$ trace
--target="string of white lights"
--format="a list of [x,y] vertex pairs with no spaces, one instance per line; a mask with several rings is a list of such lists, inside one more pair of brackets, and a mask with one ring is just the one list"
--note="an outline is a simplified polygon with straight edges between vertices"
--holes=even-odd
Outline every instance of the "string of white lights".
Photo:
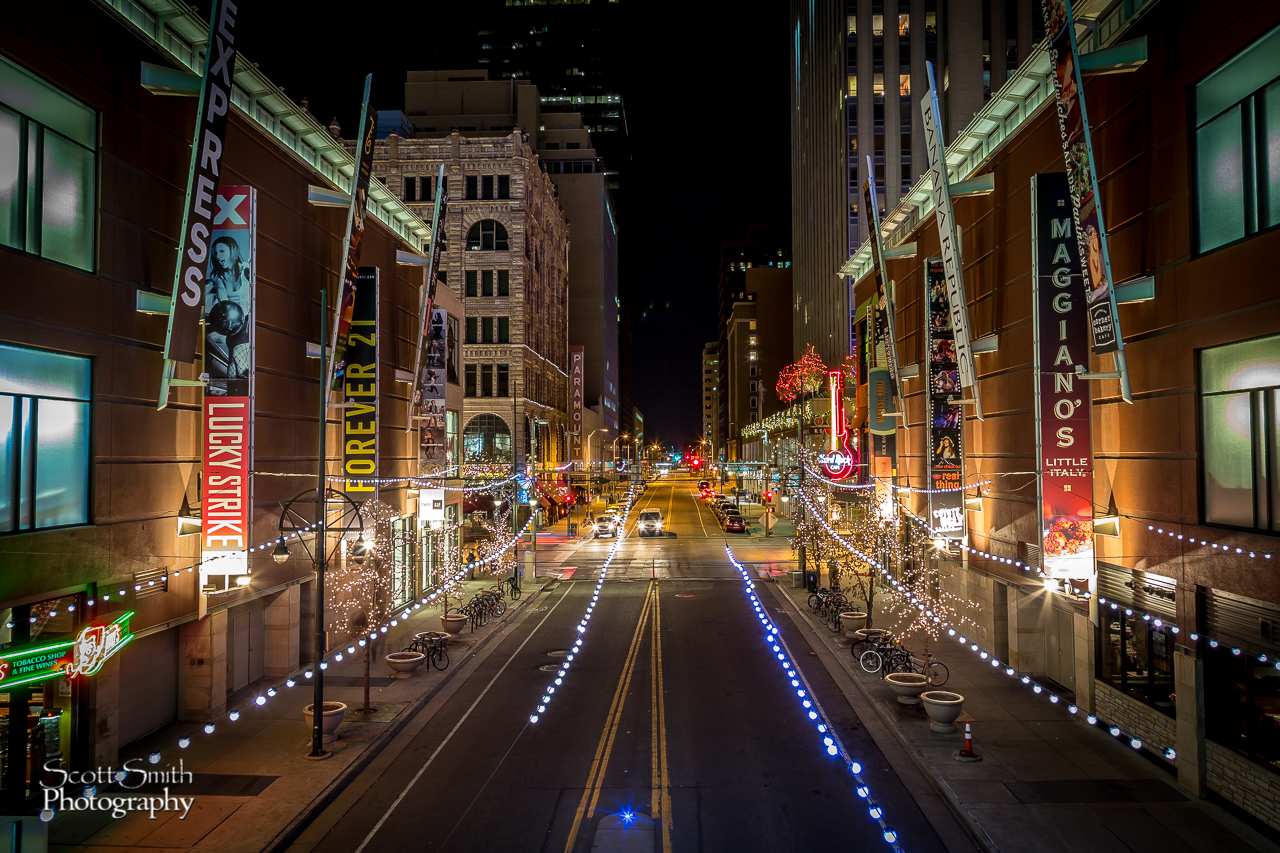
[[[544,690],[534,712],[529,715],[528,722],[535,725],[546,711],[558,688],[562,687],[567,674],[576,655],[581,653],[586,635],[587,626],[592,616],[605,580],[605,575],[622,541],[620,534],[615,534],[615,539],[601,569],[599,570],[597,583],[592,591],[592,597],[576,629],[578,636],[550,685]],[[632,508],[633,498],[635,486],[630,485],[622,518],[618,530],[625,531],[627,518]]]
[[886,822],[882,806],[872,797],[870,787],[862,776],[863,765],[850,755],[801,669],[793,663],[795,658],[778,629],[768,618],[766,609],[754,591],[754,582],[745,568],[735,557],[727,545],[725,550],[730,562],[739,573],[745,584],[744,589],[758,619],[765,630],[765,640],[789,681],[790,686],[795,692],[809,721],[815,724],[817,732],[822,738],[823,751],[830,756],[840,756],[855,779],[857,796],[866,801],[868,816],[879,826],[882,836],[892,850],[901,851],[896,830]]
[[1171,538],[1189,543],[1193,545],[1197,544],[1217,550],[1224,554],[1232,554],[1243,557],[1246,553],[1249,558],[1269,560],[1273,559],[1273,554],[1268,552],[1261,552],[1257,549],[1251,549],[1210,541],[1192,536],[1186,536],[1171,529],[1166,531],[1164,528],[1149,524],[1146,528],[1159,534],[1164,534]]
[[867,483],[850,483],[832,480],[823,476],[806,464],[805,469],[807,476],[820,481],[835,488],[843,490],[863,490],[874,489],[878,483],[894,491],[921,494],[934,494],[958,492],[991,484],[993,480],[985,479],[960,486],[940,489],[926,489],[908,486],[899,486],[881,478],[872,477],[873,482]]

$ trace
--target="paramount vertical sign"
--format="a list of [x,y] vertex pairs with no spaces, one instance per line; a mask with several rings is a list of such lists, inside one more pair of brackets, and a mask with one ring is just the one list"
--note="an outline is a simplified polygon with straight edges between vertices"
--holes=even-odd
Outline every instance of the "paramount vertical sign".
[[570,373],[571,461],[575,462],[590,461],[583,458],[583,434],[584,378],[584,362],[585,354],[584,347],[572,345],[569,349],[570,363]]
[[231,0],[213,0],[195,132],[192,148],[183,216],[164,351],[164,370],[158,408],[167,406],[169,384],[177,361],[190,363],[194,360],[204,297],[204,281],[209,259],[209,242],[217,209],[216,205],[236,54],[235,42],[236,6]]
[[346,479],[345,490],[353,499],[360,500],[377,495],[379,358],[378,353],[379,280],[377,267],[360,267],[358,272],[348,337],[347,361],[343,382],[345,406],[343,410],[343,472]]
[[1052,578],[1089,579],[1094,573],[1094,550],[1092,496],[1091,402],[1087,382],[1077,377],[1077,367],[1088,367],[1088,318],[1085,283],[1080,261],[1066,173],[1035,175],[1032,182],[1033,216],[1033,311],[1037,432],[1043,571]]

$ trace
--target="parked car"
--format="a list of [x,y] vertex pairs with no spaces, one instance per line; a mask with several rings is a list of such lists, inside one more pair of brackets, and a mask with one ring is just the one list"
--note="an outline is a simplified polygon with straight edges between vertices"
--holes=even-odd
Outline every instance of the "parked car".
[[698,481],[698,486],[699,490],[705,493],[707,491],[711,488],[709,481],[705,480]]
[[746,529],[745,520],[740,514],[734,513],[728,513],[724,516],[723,525],[725,532],[733,532],[744,533]]
[[617,504],[611,504],[605,509],[605,514],[608,515],[616,521],[620,521],[622,517],[622,510]]
[[640,536],[659,536],[664,535],[664,519],[660,510],[654,509],[651,509],[640,512],[637,529]]
[[608,514],[597,517],[593,534],[593,538],[599,538],[604,536],[617,537],[618,521],[613,517]]

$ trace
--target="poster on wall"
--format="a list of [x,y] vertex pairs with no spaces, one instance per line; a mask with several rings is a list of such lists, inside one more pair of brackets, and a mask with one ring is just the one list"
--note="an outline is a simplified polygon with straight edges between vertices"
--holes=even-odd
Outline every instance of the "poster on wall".
[[570,410],[571,426],[571,462],[583,462],[583,441],[584,367],[585,352],[582,346],[570,346],[569,350],[570,364],[570,389],[571,401]]
[[1127,402],[1131,402],[1124,358],[1123,343],[1116,308],[1108,245],[1101,206],[1082,79],[1071,0],[1041,0],[1054,83],[1058,121],[1066,165],[1071,207],[1079,256],[1083,259],[1089,327],[1095,353],[1115,353],[1116,368],[1121,374],[1122,394]]
[[1094,575],[1094,550],[1092,492],[1091,398],[1087,382],[1077,377],[1077,366],[1087,368],[1089,319],[1086,288],[1071,209],[1067,173],[1034,175],[1032,192],[1034,359],[1043,569],[1049,577],[1085,580]]
[[450,353],[448,334],[449,319],[446,309],[433,308],[426,329],[426,341],[420,368],[418,411],[419,439],[419,476],[437,471],[447,464],[446,428],[446,382]]
[[962,396],[958,349],[955,338],[946,268],[943,259],[933,258],[926,261],[928,308],[925,319],[926,358],[928,365],[928,397],[927,432],[929,439],[929,523],[935,531],[947,536],[962,538],[965,532],[964,494],[963,411],[958,399]]
[[358,271],[348,336],[347,362],[343,377],[343,461],[344,489],[353,500],[360,501],[377,495],[379,405],[378,401],[379,373],[378,341],[379,319],[379,270],[375,267],[360,267]]
[[248,568],[252,434],[256,260],[256,192],[249,186],[219,187],[208,247],[208,261],[202,275],[205,324],[203,371],[206,375],[202,415],[203,439],[202,513],[202,552],[207,562],[201,564],[201,576],[247,574]]

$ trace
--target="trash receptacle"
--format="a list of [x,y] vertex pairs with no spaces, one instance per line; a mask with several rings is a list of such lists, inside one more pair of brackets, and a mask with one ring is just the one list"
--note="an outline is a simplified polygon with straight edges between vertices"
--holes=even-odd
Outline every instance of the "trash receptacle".
[[804,573],[800,570],[794,570],[790,572],[793,588],[799,589],[804,588],[805,584]]
[[818,590],[818,572],[815,570],[808,570],[806,573],[806,585],[808,592],[813,593]]

